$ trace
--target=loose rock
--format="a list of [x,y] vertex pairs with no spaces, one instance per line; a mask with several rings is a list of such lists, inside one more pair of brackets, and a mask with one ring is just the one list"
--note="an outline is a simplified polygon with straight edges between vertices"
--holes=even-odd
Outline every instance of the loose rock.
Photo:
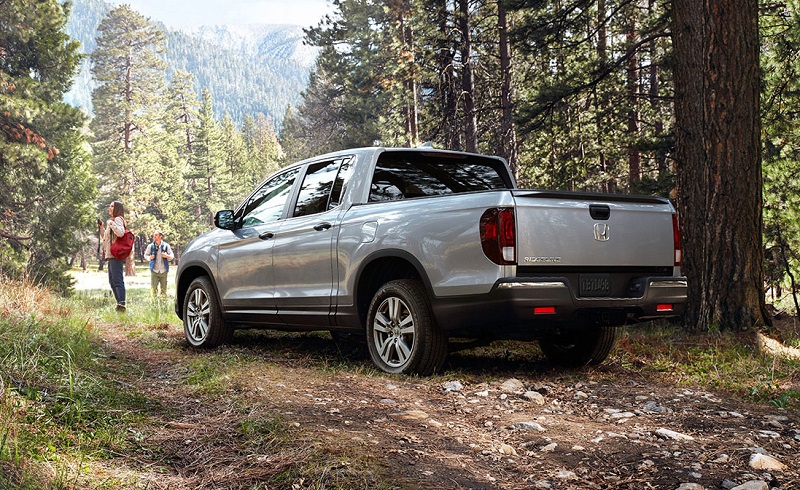
[[390,414],[390,416],[402,419],[409,420],[420,420],[428,418],[428,414],[426,412],[419,410],[408,410],[410,411],[399,412]]
[[774,458],[768,455],[757,453],[751,455],[749,463],[751,468],[759,470],[782,470],[786,469],[786,465]]
[[457,381],[451,381],[445,382],[442,386],[443,390],[446,392],[460,392],[463,388],[463,384],[459,381],[455,380]]
[[731,490],[769,490],[769,486],[766,482],[757,480],[752,480],[740,485],[732,488]]
[[517,453],[515,449],[511,446],[507,444],[501,444],[499,448],[499,452],[506,455],[512,455],[517,456]]
[[551,443],[541,448],[541,451],[544,452],[552,452],[557,447],[557,443]]
[[514,378],[506,380],[500,387],[500,391],[508,393],[521,393],[527,390],[524,385],[520,380]]
[[694,437],[677,432],[665,428],[661,428],[655,431],[657,435],[663,438],[676,440],[681,441],[690,441],[694,440]]
[[524,398],[530,401],[539,405],[545,405],[545,399],[543,395],[536,391],[528,391],[523,394]]
[[547,430],[543,426],[535,422],[529,421],[525,421],[523,422],[518,422],[513,424],[512,427],[515,429],[530,431],[544,432]]

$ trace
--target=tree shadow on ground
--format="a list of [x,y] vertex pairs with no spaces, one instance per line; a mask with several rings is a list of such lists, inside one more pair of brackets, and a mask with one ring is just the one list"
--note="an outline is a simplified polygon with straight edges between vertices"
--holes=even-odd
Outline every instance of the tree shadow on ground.
[[[360,369],[377,369],[370,360],[366,343],[357,338],[334,336],[326,332],[310,332],[290,333],[266,330],[238,330],[230,344],[231,348],[245,351],[254,356],[277,362],[299,362],[329,366],[333,364],[343,367],[349,366]],[[535,342],[513,341],[498,341],[485,345],[479,345],[465,348],[468,344],[454,340],[451,344],[451,351],[438,374],[457,373],[478,376],[488,375],[497,376],[511,376],[522,373],[527,374],[546,374],[555,370],[564,371],[545,359]]]

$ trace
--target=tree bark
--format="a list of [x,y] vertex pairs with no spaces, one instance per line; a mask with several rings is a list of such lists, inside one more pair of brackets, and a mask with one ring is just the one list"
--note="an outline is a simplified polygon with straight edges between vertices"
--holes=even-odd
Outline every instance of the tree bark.
[[477,152],[477,121],[475,101],[475,86],[473,69],[473,65],[471,60],[472,44],[469,17],[469,0],[458,0],[459,11],[458,20],[459,29],[461,36],[461,44],[460,48],[462,68],[462,92],[461,96],[464,104],[464,116],[465,146],[464,150],[468,152]]
[[439,77],[439,108],[442,113],[440,130],[443,134],[445,149],[457,149],[461,147],[457,121],[457,102],[455,76],[453,62],[453,55],[451,51],[454,47],[449,33],[453,30],[453,19],[448,8],[449,2],[435,2],[436,8],[435,12],[436,22],[440,36],[435,58]]
[[675,54],[675,90],[677,189],[684,248],[683,269],[690,283],[686,319],[688,328],[707,330],[717,327],[723,329],[742,329],[770,323],[766,310],[763,286],[764,274],[762,244],[762,182],[760,152],[758,0],[675,0],[673,4],[673,42]]
[[[604,180],[602,184],[602,190],[606,192],[616,192],[616,182],[613,173],[615,164],[607,159],[604,149],[606,144],[605,140],[608,122],[607,114],[609,103],[606,92],[595,85],[594,90],[595,95],[597,136],[599,152],[598,159],[598,164],[604,175]],[[607,13],[606,0],[597,0],[597,45],[596,50],[599,66],[604,67],[608,64],[608,52]]]
[[503,0],[497,1],[498,15],[499,44],[500,64],[502,76],[501,91],[501,136],[500,141],[501,150],[500,155],[507,160],[516,180],[519,181],[520,173],[517,156],[517,143],[516,132],[513,120],[512,75],[511,50],[509,39],[509,25],[506,8]]
[[[627,145],[629,177],[628,187],[632,190],[641,180],[641,155],[635,144],[639,137],[640,129],[639,119],[640,115],[638,108],[639,102],[639,57],[635,54],[628,59],[626,70],[627,74],[627,94],[629,107],[627,117],[628,144]],[[636,29],[635,16],[632,15],[628,24],[627,40],[629,45],[633,45],[637,42],[638,36]]]

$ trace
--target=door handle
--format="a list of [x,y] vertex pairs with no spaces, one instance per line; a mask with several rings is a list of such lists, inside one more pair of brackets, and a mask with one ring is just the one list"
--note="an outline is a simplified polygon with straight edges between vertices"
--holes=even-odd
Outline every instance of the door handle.
[[330,229],[332,227],[331,223],[326,222],[322,222],[314,226],[314,230],[319,231]]
[[274,237],[274,233],[270,232],[264,232],[258,235],[259,239],[265,240],[270,239]]

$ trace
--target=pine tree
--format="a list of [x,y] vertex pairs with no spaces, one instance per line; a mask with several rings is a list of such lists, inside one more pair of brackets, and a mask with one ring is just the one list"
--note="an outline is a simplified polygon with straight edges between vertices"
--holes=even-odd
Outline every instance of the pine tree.
[[65,34],[64,29],[69,13],[68,6],[63,6],[53,0],[38,2],[34,10],[28,2],[20,0],[0,1],[0,169],[0,275],[24,275],[36,281],[46,282],[56,288],[66,289],[70,283],[65,270],[65,258],[76,252],[81,245],[81,231],[94,226],[90,216],[95,181],[88,170],[88,156],[82,148],[84,118],[80,112],[62,102],[63,94],[68,90],[80,60],[77,43]]
[[685,253],[684,268],[689,284],[686,320],[689,327],[704,330],[715,328],[740,330],[770,323],[765,306],[762,237],[762,183],[760,146],[758,8],[758,0],[676,0],[674,4],[676,116],[677,123],[678,207],[681,214]]
[[180,135],[181,143],[179,153],[186,156],[186,162],[193,151],[193,143],[197,122],[198,104],[197,95],[194,89],[194,75],[178,69],[174,74],[166,92],[166,109],[164,122],[166,130]]
[[305,130],[309,140],[307,144],[321,152],[375,144],[392,144],[404,130],[386,123],[392,114],[391,95],[389,90],[395,81],[389,75],[392,66],[398,62],[386,42],[386,30],[389,22],[383,6],[367,0],[343,0],[336,2],[339,10],[336,18],[328,18],[315,28],[306,31],[308,43],[321,48],[316,67],[304,96],[303,104],[298,108],[299,116],[309,123]]
[[264,178],[263,174],[252,171],[252,159],[243,135],[229,114],[225,114],[220,125],[221,138],[220,143],[226,172],[230,177],[232,185],[223,203],[225,208],[232,208],[239,204],[255,187]]
[[[800,102],[800,1],[791,0],[784,3],[772,3],[762,7],[761,28],[762,52],[762,117],[764,132],[763,166],[764,170],[764,240],[767,280],[771,298],[779,309],[786,307],[799,311],[798,286],[800,279],[800,196],[797,191],[796,178],[800,170]],[[790,293],[788,303],[781,302],[784,292]]]
[[213,223],[213,216],[216,211],[221,208],[230,192],[230,174],[226,171],[224,158],[222,152],[220,133],[218,124],[214,119],[212,95],[208,89],[203,89],[198,117],[199,124],[194,144],[193,153],[187,173],[190,212],[197,222],[209,226]]
[[304,121],[298,115],[293,107],[290,104],[287,108],[283,118],[283,127],[279,139],[280,145],[284,152],[281,161],[285,163],[290,163],[302,160],[314,156],[313,152],[307,144],[307,139],[304,132]]
[[152,161],[152,156],[142,154],[136,147],[136,138],[147,137],[160,118],[155,114],[163,90],[165,64],[160,56],[164,51],[165,35],[148,20],[124,4],[111,10],[98,27],[97,49],[90,55],[93,63],[92,72],[99,86],[92,93],[95,116],[91,125],[94,136],[95,167],[101,180],[101,187],[105,199],[120,199],[130,209],[136,209],[137,191],[140,180],[137,174],[137,167],[143,161]]

